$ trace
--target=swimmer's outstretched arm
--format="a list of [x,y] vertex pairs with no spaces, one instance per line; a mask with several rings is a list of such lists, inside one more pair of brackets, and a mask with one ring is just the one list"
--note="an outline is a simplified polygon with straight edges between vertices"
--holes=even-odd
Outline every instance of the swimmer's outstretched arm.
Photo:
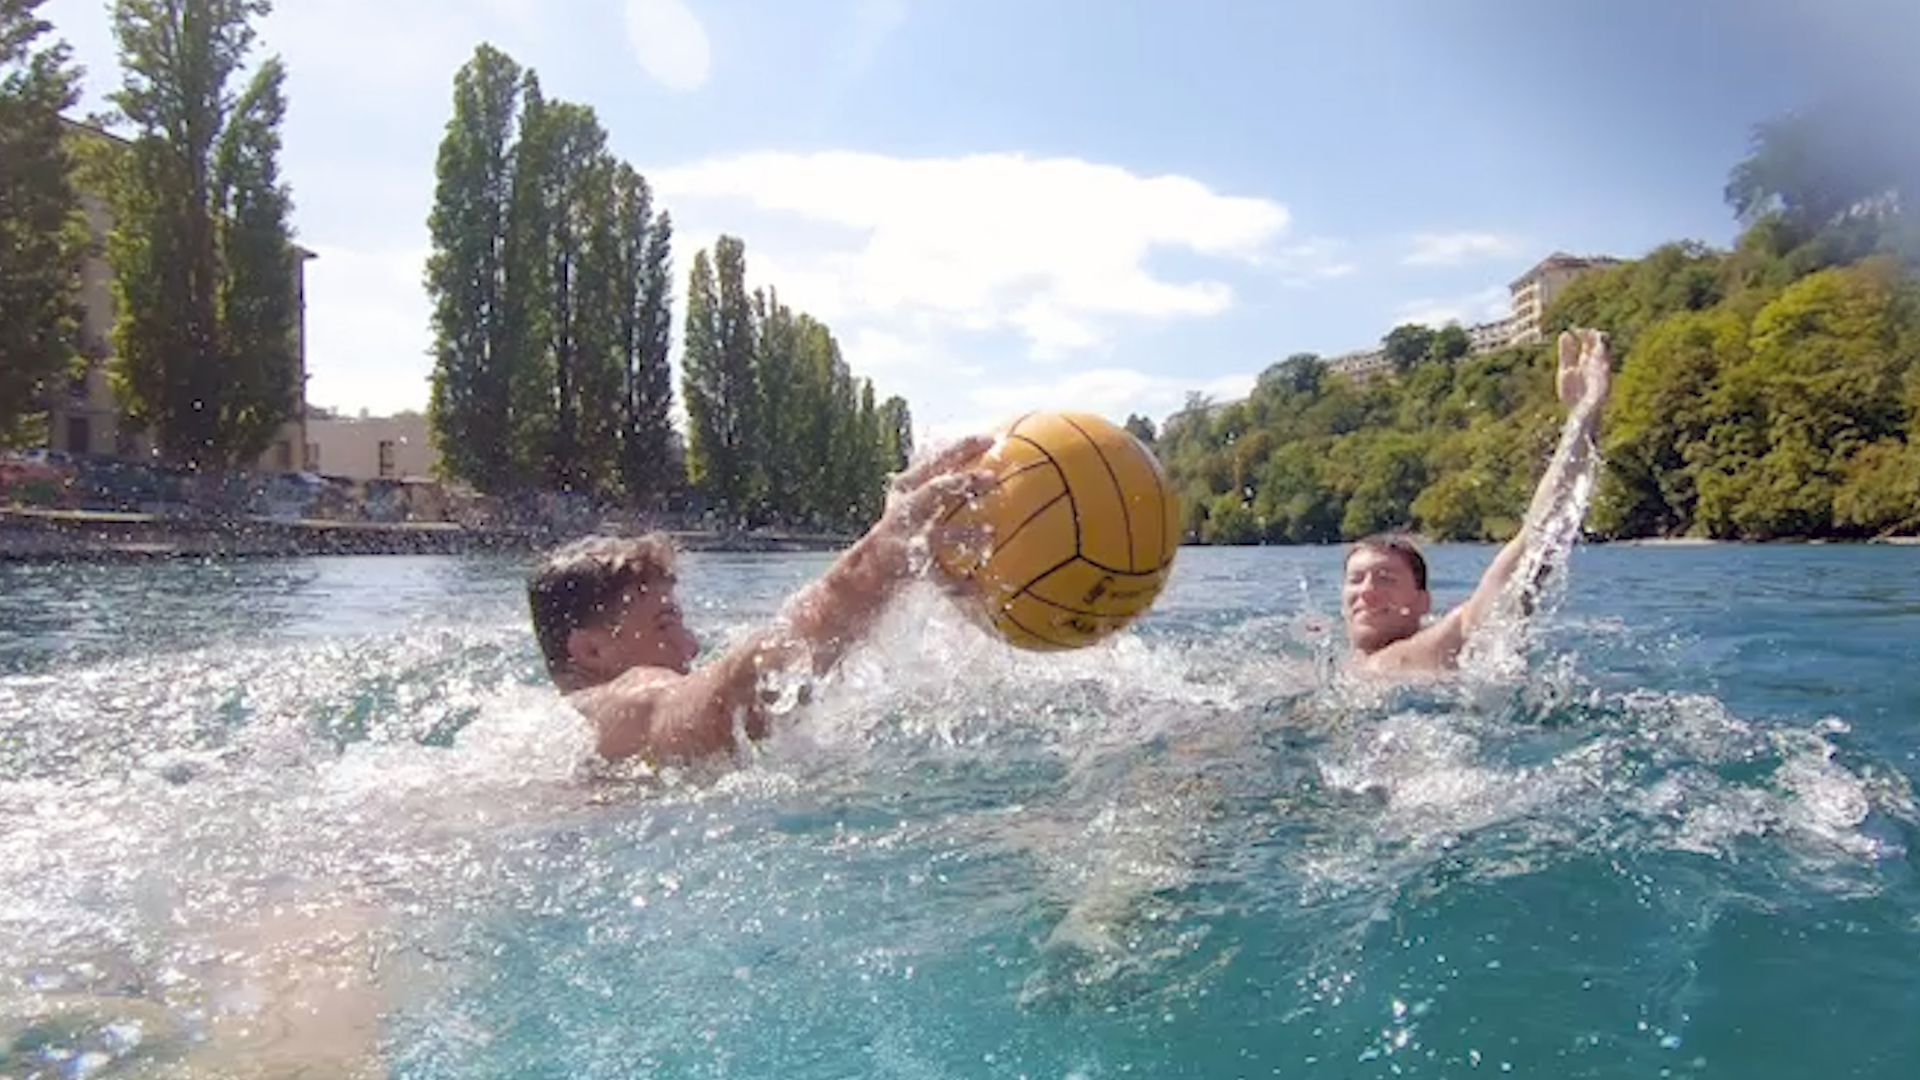
[[601,686],[578,692],[570,699],[595,727],[599,755],[610,760],[639,756],[658,761],[692,759],[733,749],[737,724],[752,739],[765,734],[768,718],[761,685],[764,674],[801,670],[816,675],[828,672],[853,645],[864,639],[897,592],[913,576],[912,543],[938,515],[978,493],[993,476],[965,470],[992,444],[985,436],[961,440],[897,478],[880,520],[820,577],[791,596],[775,623],[743,640],[718,659],[686,675],[660,669],[638,669]]
[[1521,529],[1497,554],[1469,599],[1438,622],[1375,655],[1374,663],[1392,667],[1424,668],[1453,666],[1470,635],[1492,616],[1523,565],[1533,564],[1520,584],[1523,609],[1529,604],[1532,593],[1552,568],[1544,559],[1551,546],[1548,530],[1558,519],[1576,478],[1585,473],[1597,453],[1601,416],[1611,388],[1612,359],[1608,335],[1601,331],[1582,329],[1563,332],[1558,339],[1557,394],[1569,410],[1554,457],[1540,480]]

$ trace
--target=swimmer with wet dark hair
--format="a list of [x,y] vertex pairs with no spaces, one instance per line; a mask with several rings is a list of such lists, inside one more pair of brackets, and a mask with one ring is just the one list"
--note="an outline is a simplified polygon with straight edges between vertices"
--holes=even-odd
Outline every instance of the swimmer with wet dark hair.
[[1567,520],[1567,503],[1577,480],[1597,458],[1601,415],[1611,389],[1612,357],[1607,333],[1584,329],[1562,332],[1558,341],[1557,394],[1569,410],[1556,453],[1538,485],[1521,530],[1499,552],[1467,601],[1436,622],[1426,623],[1432,605],[1425,560],[1411,540],[1397,536],[1373,536],[1353,543],[1345,556],[1341,604],[1352,652],[1349,665],[1367,672],[1430,671],[1454,668],[1471,636],[1496,613],[1517,581],[1521,611],[1530,610],[1531,598],[1551,568],[1550,559],[1559,545],[1555,529],[1577,529],[1578,521]]
[[[762,680],[771,673],[799,670],[806,675],[822,675],[869,632],[898,590],[914,577],[910,548],[938,517],[991,485],[993,473],[969,468],[991,445],[990,437],[963,439],[896,478],[881,519],[819,578],[790,598],[775,624],[753,635],[696,671],[698,648],[677,600],[674,552],[664,536],[586,538],[554,550],[531,575],[528,585],[530,612],[550,676],[569,703],[591,722],[599,755],[608,760],[639,758],[654,764],[703,758],[735,748],[738,731],[753,739],[765,734],[768,718]],[[951,591],[963,586],[942,577],[937,583]]]

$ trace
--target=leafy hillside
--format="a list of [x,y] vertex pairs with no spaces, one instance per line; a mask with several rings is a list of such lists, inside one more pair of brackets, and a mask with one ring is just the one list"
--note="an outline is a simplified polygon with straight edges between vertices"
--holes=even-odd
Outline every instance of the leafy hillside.
[[1268,368],[1247,400],[1219,406],[1194,398],[1154,440],[1187,501],[1189,536],[1200,543],[1327,543],[1389,528],[1408,528],[1436,539],[1497,540],[1513,535],[1563,415],[1552,392],[1552,335],[1570,325],[1610,330],[1619,371],[1603,438],[1605,465],[1588,529],[1600,537],[1855,538],[1920,531],[1920,220],[1902,210],[1920,196],[1920,171],[1862,135],[1839,103],[1761,125],[1724,193],[1745,228],[1732,251],[1681,241],[1573,282],[1546,315],[1547,343],[1463,358],[1457,335],[1401,326],[1389,336],[1401,373],[1358,385],[1306,353]]

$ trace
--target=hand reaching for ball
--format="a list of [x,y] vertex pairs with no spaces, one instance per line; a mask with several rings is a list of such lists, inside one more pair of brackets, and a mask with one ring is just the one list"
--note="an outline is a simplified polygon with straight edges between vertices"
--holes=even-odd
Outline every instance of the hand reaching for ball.
[[911,547],[920,542],[933,545],[981,541],[977,536],[947,537],[943,523],[953,510],[973,499],[996,481],[995,473],[977,466],[995,441],[990,435],[964,437],[897,475],[890,485],[885,510],[868,537],[884,551],[886,564],[893,575],[912,574]]

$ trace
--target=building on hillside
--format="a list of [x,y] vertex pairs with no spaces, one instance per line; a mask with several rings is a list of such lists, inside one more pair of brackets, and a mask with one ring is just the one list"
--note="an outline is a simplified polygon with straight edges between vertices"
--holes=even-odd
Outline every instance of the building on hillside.
[[1514,337],[1513,319],[1508,317],[1470,326],[1466,330],[1470,343],[1470,354],[1476,355],[1506,347]]
[[1341,374],[1356,382],[1362,382],[1392,370],[1391,362],[1382,347],[1346,353],[1329,359],[1326,366],[1329,371]]
[[1504,346],[1528,345],[1542,341],[1544,314],[1569,283],[1587,273],[1619,265],[1621,260],[1609,257],[1578,257],[1562,252],[1554,252],[1510,283],[1509,289],[1512,299],[1512,313],[1508,321],[1508,335]]
[[363,411],[359,417],[338,417],[321,414],[310,415],[306,421],[308,470],[322,475],[359,481],[427,479],[435,476],[440,459],[431,437],[426,416],[412,411],[384,417],[370,417]]
[[[1507,316],[1466,327],[1472,356],[1510,347],[1536,343],[1542,340],[1544,313],[1570,282],[1590,272],[1622,265],[1622,260],[1607,256],[1580,257],[1555,251],[1510,283],[1511,311]],[[1326,358],[1326,369],[1359,383],[1393,371],[1383,347],[1377,346]],[[1186,409],[1168,418],[1168,424],[1188,413]]]
[[[84,309],[82,347],[87,363],[84,373],[50,390],[45,403],[49,413],[48,448],[74,454],[142,461],[151,459],[153,444],[150,434],[127,425],[108,375],[114,310],[111,271],[105,256],[106,239],[113,225],[106,203],[92,192],[80,193],[92,243],[82,269],[81,300]],[[308,471],[304,392],[306,379],[305,266],[316,254],[297,245],[295,351],[299,367],[294,412],[255,466],[263,472],[293,472]],[[124,139],[89,125],[67,121],[68,131],[79,137],[94,137],[125,144]]]

